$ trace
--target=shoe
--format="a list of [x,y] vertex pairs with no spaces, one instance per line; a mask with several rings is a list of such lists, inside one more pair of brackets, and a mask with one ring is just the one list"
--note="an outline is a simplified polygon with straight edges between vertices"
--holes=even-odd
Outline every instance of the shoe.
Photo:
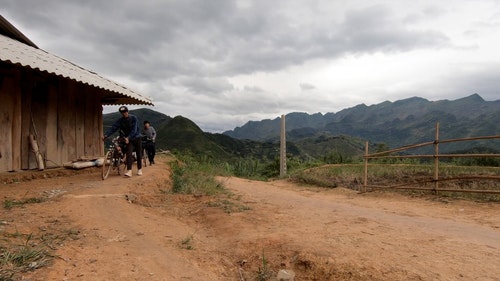
[[151,164],[155,164],[154,160],[153,159]]
[[153,165],[153,162],[150,162],[150,166]]
[[142,169],[139,169],[137,173],[137,175],[141,176],[142,174]]
[[124,175],[124,176],[128,177],[132,177],[132,170],[128,170]]

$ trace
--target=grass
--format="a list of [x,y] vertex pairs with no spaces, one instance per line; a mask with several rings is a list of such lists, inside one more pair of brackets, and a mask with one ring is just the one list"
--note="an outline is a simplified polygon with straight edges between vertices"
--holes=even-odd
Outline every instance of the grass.
[[[434,166],[430,164],[370,164],[368,168],[368,186],[385,186],[402,185],[432,188],[435,183],[423,183],[423,181],[433,180],[434,174]],[[291,179],[297,182],[317,186],[329,188],[334,188],[339,186],[359,190],[363,187],[364,169],[364,164],[342,164],[340,165],[325,165],[313,168],[298,171],[290,175]],[[440,164],[439,169],[439,178],[446,178],[477,175],[486,176],[496,176],[500,175],[500,167],[470,166],[458,166],[450,164]],[[496,180],[453,180],[438,183],[440,188],[471,190],[500,190],[500,181]],[[496,194],[487,194],[456,192],[438,192],[441,196],[476,200],[483,201],[500,201],[500,195]],[[429,192],[423,191],[413,192],[413,194],[428,194]]]
[[[198,158],[192,155],[177,156],[178,160],[171,162],[173,185],[172,193],[178,193],[200,195],[218,196],[229,193],[221,184],[214,179],[216,175],[233,175],[253,179],[264,180],[275,177],[279,169],[279,162],[275,161],[264,162],[252,159],[243,160],[233,163],[219,163],[212,158],[200,156]],[[314,162],[302,162],[296,159],[289,159],[288,164],[288,177],[293,181],[309,185],[331,188],[344,187],[362,191],[364,180],[364,163],[334,164],[324,165]],[[433,188],[434,183],[430,182],[434,177],[434,164],[421,164],[417,161],[401,161],[396,163],[370,163],[368,167],[368,185],[374,187],[388,187],[397,185]],[[447,162],[439,164],[439,179],[477,175],[486,176],[500,176],[500,167],[476,166],[462,166]],[[500,182],[496,180],[453,180],[440,182],[439,187],[445,189],[472,190],[500,190]],[[500,194],[452,192],[439,191],[439,196],[475,200],[500,202]],[[227,200],[221,199],[208,203],[214,207],[219,207],[228,213],[247,209],[231,199],[229,195]],[[429,194],[429,191],[410,191],[411,195],[420,194]]]
[[25,234],[18,231],[12,232],[1,232],[0,241],[0,281],[20,280],[17,275],[23,272],[32,271],[50,264],[55,257],[52,252],[62,245],[68,238],[74,240],[79,239],[79,235],[80,231],[72,229],[63,229],[49,232],[44,231],[42,235],[38,235],[31,233]]
[[217,174],[215,171],[216,168],[210,163],[199,161],[192,157],[188,156],[186,156],[170,162],[172,173],[171,177],[173,181],[172,193],[200,195],[216,195],[225,192],[225,190],[221,183],[217,182],[215,178]]
[[171,175],[173,184],[172,189],[172,193],[183,194],[191,194],[197,196],[212,196],[216,198],[208,203],[208,207],[217,207],[223,209],[225,213],[241,212],[250,208],[240,203],[238,198],[234,198],[233,194],[223,186],[224,185],[216,180],[216,176],[225,173],[223,167],[206,159],[196,159],[195,157],[183,155],[176,160],[170,162],[172,173]]
[[[228,173],[232,175],[253,179],[265,179],[275,174],[271,171],[277,171],[276,163],[267,164],[251,159],[231,164],[225,163],[221,165],[212,159],[198,159],[192,156],[180,156],[179,160],[171,162],[173,185],[172,192],[186,194],[218,196],[225,194],[227,198],[210,201],[209,206],[222,208],[227,213],[244,210],[248,208],[231,199],[227,191],[220,183],[215,180],[215,176]],[[288,174],[291,180],[304,184],[329,188],[344,187],[362,191],[364,180],[364,163],[350,164],[339,164],[319,165],[315,166],[311,163],[302,163],[291,161],[291,167]],[[423,183],[434,178],[434,166],[430,164],[404,163],[392,164],[370,163],[368,170],[368,185],[386,187],[401,185],[429,188],[433,188],[433,183]],[[439,170],[439,179],[462,176],[475,175],[491,175],[496,176],[500,175],[500,167],[472,166],[460,166],[447,163],[440,163]],[[500,190],[500,184],[498,180],[453,180],[439,183],[440,188],[472,190]],[[439,191],[440,196],[485,201],[500,201],[500,195],[491,194]],[[411,191],[411,195],[420,194],[428,194],[428,191]]]
[[193,247],[192,243],[194,239],[194,237],[191,233],[191,235],[189,235],[181,241],[181,246],[183,249],[192,250],[194,249],[194,245]]
[[33,198],[29,198],[21,200],[12,200],[8,199],[4,201],[3,205],[5,209],[11,209],[14,207],[21,207],[27,204],[40,203],[44,202],[46,200],[43,198],[31,197]]
[[[35,237],[31,234],[26,235],[18,232],[13,233],[4,233],[2,241],[0,245],[0,280],[15,280],[16,273],[31,271],[49,264],[54,257],[44,243],[37,243],[34,239]],[[17,239],[19,238],[24,238],[23,243],[16,243],[11,239]]]
[[209,207],[215,207],[220,208],[225,212],[229,214],[231,213],[240,212],[248,210],[251,208],[238,202],[233,201],[228,199],[220,199],[220,198],[214,201],[210,201],[208,204]]
[[273,275],[273,273],[270,269],[268,265],[268,262],[265,257],[264,252],[263,250],[262,252],[262,266],[258,268],[257,277],[256,279],[259,281],[266,281],[271,279]]

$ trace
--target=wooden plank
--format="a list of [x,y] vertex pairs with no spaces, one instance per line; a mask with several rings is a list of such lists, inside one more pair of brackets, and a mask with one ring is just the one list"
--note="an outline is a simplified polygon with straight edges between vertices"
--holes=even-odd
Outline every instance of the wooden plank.
[[59,155],[57,150],[58,118],[58,99],[57,86],[51,83],[49,87],[48,98],[47,116],[46,133],[45,154],[46,152],[46,164],[47,168],[62,166]]
[[102,90],[99,90],[99,94],[96,93],[96,103],[97,111],[98,111],[96,115],[97,116],[98,132],[98,140],[96,144],[98,148],[97,151],[99,156],[100,155],[104,155],[104,144],[101,140],[101,138],[104,134],[103,123],[103,108],[102,104],[103,92]]
[[14,105],[14,99],[11,93],[15,86],[15,82],[13,77],[3,76],[0,81],[0,100],[3,102],[0,102],[0,171],[10,171],[13,169],[12,160],[13,156],[12,151],[12,123],[14,111],[13,109]]
[[85,131],[85,119],[89,118],[87,108],[87,103],[85,85],[79,84],[72,87],[75,101],[76,101],[74,110],[75,120],[75,152],[77,157],[85,156],[85,145],[86,141],[85,136],[86,132]]
[[75,98],[74,82],[69,80],[61,80],[61,85],[59,93],[58,105],[59,109],[58,122],[59,125],[58,130],[58,152],[60,155],[60,162],[62,163],[69,162],[77,158],[75,147],[76,142],[75,141],[76,136],[75,125]]
[[95,109],[93,95],[94,91],[89,87],[85,87],[85,96],[86,110],[87,112],[85,120],[85,155],[87,156],[92,155],[96,155],[95,150],[94,152],[95,147],[94,132],[98,128],[95,122]]
[[21,144],[22,130],[22,109],[21,90],[19,86],[19,82],[20,76],[19,72],[16,68],[14,75],[14,84],[11,92],[10,93],[14,99],[13,109],[12,130],[12,170],[19,170],[22,168],[21,161],[21,156],[22,148]]
[[86,107],[85,130],[85,150],[86,156],[91,155],[103,155],[104,151],[103,148],[103,144],[101,139],[102,135],[102,107],[101,102],[100,91],[94,88],[88,87],[86,90]]
[[30,147],[29,136],[31,128],[31,103],[32,89],[33,81],[31,72],[27,70],[22,69],[21,72],[19,85],[21,90],[21,105],[22,103],[21,112],[21,169],[32,169],[36,168],[36,163],[34,155],[32,152]]

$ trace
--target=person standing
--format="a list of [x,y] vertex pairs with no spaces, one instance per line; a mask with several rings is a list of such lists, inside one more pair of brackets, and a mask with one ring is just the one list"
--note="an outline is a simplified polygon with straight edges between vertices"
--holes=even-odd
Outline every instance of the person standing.
[[154,160],[155,154],[155,145],[156,133],[155,128],[151,126],[149,121],[145,120],[147,121],[144,121],[144,127],[142,131],[142,134],[144,138],[144,143],[148,159],[151,165],[155,164]]
[[137,175],[142,175],[142,146],[141,135],[139,131],[138,123],[138,119],[135,115],[129,114],[127,106],[121,106],[118,111],[121,113],[122,117],[117,120],[105,133],[103,139],[104,140],[108,137],[114,133],[119,130],[120,136],[124,138],[125,143],[127,172],[125,174],[126,177],[132,177],[133,152],[135,149],[137,160]]

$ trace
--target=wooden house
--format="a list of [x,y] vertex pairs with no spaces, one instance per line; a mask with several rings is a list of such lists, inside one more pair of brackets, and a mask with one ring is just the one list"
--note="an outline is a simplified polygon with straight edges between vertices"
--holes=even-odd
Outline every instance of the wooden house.
[[[98,156],[104,154],[102,117],[103,113],[103,105],[135,104],[152,105],[151,99],[55,55],[49,53],[39,48],[4,18],[0,15],[0,172],[22,170],[39,168],[40,155],[43,159],[44,167],[58,167],[65,163],[84,156]],[[39,154],[33,151],[33,144],[38,145]]]

